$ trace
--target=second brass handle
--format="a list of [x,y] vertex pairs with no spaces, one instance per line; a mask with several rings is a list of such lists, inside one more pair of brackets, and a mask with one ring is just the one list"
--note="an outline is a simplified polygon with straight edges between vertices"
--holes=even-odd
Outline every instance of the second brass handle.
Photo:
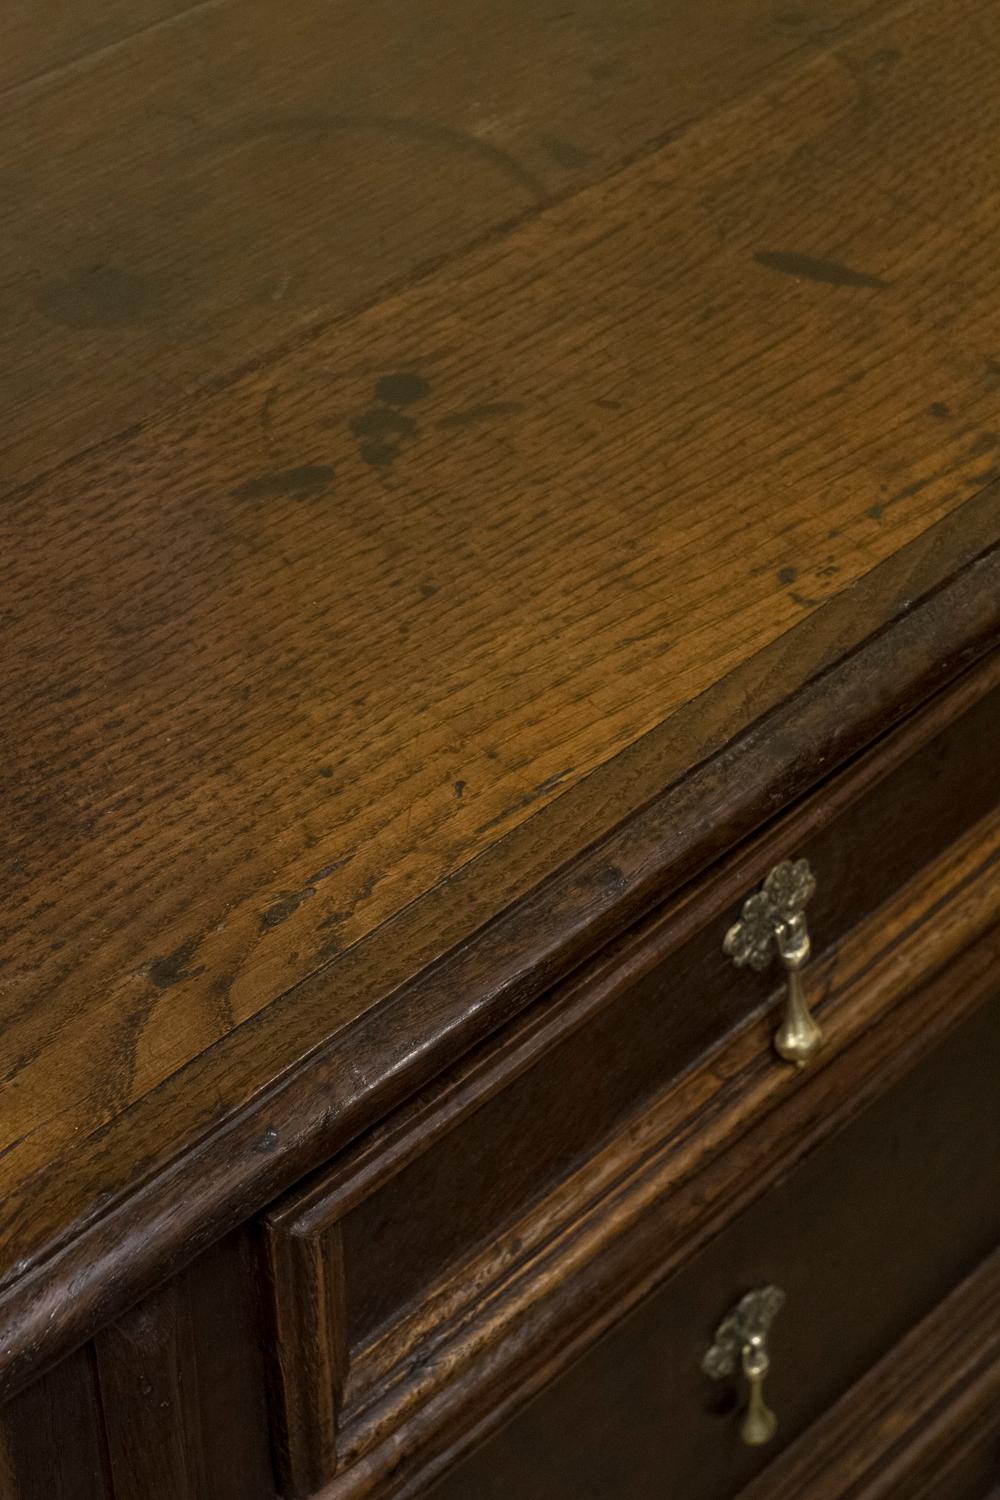
[[762,1446],[772,1440],[777,1428],[777,1419],[765,1400],[764,1383],[770,1368],[768,1337],[771,1325],[784,1300],[784,1293],[773,1285],[755,1289],[747,1293],[722,1321],[702,1362],[703,1371],[715,1380],[729,1379],[741,1371],[747,1386],[747,1401],[740,1423],[739,1436],[748,1446]]
[[744,1346],[741,1355],[742,1371],[748,1387],[747,1405],[740,1426],[740,1436],[743,1442],[750,1446],[762,1446],[771,1440],[777,1430],[777,1418],[766,1402],[764,1396],[764,1381],[770,1369],[770,1362],[765,1339],[761,1337],[749,1340]]
[[739,919],[726,933],[723,952],[738,966],[748,965],[759,972],[766,969],[776,952],[786,970],[787,990],[783,1017],[774,1038],[774,1046],[782,1058],[801,1067],[810,1061],[822,1045],[822,1032],[806,1003],[801,972],[810,955],[811,947],[804,909],[817,885],[806,859],[782,862],[771,870],[761,889],[745,899]]

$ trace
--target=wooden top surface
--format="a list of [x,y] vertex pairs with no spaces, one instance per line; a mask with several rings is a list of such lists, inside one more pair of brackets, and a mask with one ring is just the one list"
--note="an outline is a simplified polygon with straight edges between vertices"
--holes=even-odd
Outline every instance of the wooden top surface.
[[[425,5],[91,3],[77,8],[18,6],[0,22],[4,220],[4,498],[0,558],[5,912],[0,999],[0,1265],[10,1286],[300,1063],[811,678],[821,665],[907,609],[914,578],[939,585],[1000,539],[999,11],[987,0],[933,0],[899,7],[824,0],[803,13],[762,5],[582,1],[547,12],[508,0],[488,18],[452,0]],[[350,1057],[351,1088],[374,1090],[366,1058]],[[402,1071],[427,1041],[407,1032]]]

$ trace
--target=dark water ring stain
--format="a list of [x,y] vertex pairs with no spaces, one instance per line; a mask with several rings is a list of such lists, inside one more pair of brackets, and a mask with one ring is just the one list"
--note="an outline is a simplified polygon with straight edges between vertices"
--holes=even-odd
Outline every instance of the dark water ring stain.
[[761,251],[754,254],[753,259],[764,268],[784,274],[834,286],[863,287],[882,290],[889,289],[890,283],[878,276],[850,268],[834,260],[819,258],[793,251]]
[[[375,399],[395,408],[410,405],[425,398],[431,391],[431,384],[424,376],[412,371],[399,371],[388,373],[380,377],[376,382],[374,390]],[[412,426],[412,420],[397,415],[396,420],[409,422]]]
[[228,143],[244,144],[285,134],[369,132],[405,140],[414,140],[477,157],[515,182],[537,202],[545,202],[548,196],[542,182],[506,150],[462,130],[430,122],[376,114],[364,115],[311,114],[279,118],[247,131],[217,137],[198,154]]

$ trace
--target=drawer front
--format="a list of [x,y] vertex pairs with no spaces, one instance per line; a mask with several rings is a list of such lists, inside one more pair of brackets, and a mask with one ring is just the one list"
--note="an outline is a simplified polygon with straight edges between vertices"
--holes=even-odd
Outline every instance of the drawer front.
[[[485,1109],[505,1107],[517,1040],[501,1043],[501,1068],[490,1074],[490,1058],[415,1105],[269,1216],[266,1238],[274,1318],[274,1407],[285,1464],[285,1493],[306,1495],[329,1483],[331,1497],[390,1496],[422,1469],[431,1470],[447,1448],[473,1436],[569,1361],[653,1286],[689,1261],[704,1243],[932,1049],[996,990],[1000,912],[1000,815],[984,819],[816,963],[811,983],[829,1039],[816,1064],[799,1074],[774,1059],[771,1016],[765,1010],[626,1119],[568,1172],[540,1177],[533,1197],[510,1211],[504,1155],[468,1131]],[[379,1266],[379,1245],[354,1230],[352,1214],[370,1226],[370,1204],[394,1193],[397,1237],[433,1214],[449,1215],[460,1229],[492,1208],[500,1227],[484,1244],[470,1244],[367,1331],[351,1304],[373,1283],[365,1252]],[[467,1209],[449,1176],[464,1139],[476,1166]],[[513,1122],[533,1140],[559,1128],[559,1115],[532,1116],[512,1108]],[[581,1077],[575,1119],[586,1117],[586,1075]],[[529,1071],[539,1067],[535,1038],[528,1036]],[[427,1165],[446,1144],[439,1180]],[[424,1198],[412,1185],[413,1166],[421,1167]],[[400,1282],[413,1273],[400,1259]]]
[[[755,1204],[432,1492],[436,1500],[646,1500],[653,1495],[683,1496],[687,1500],[727,1500],[771,1455],[817,1417],[921,1316],[1000,1242],[1000,995],[904,1079]],[[777,1434],[769,1447],[749,1448],[738,1437],[739,1381],[714,1383],[702,1375],[699,1364],[720,1316],[748,1287],[777,1284],[787,1297],[770,1333],[772,1367],[765,1388],[778,1420]]]
[[[834,1108],[853,1107],[849,1085],[833,1082],[836,1054],[938,960],[934,907],[959,880],[975,880],[980,895],[965,918],[969,932],[989,921],[990,881],[975,873],[994,837],[968,830],[999,798],[994,746],[1000,736],[1000,701],[994,661],[829,784],[818,794],[613,946],[545,1001],[406,1106],[268,1216],[267,1245],[275,1318],[277,1416],[287,1493],[306,1496],[336,1477],[344,1495],[380,1494],[397,1449],[415,1464],[414,1409],[438,1434],[477,1422],[494,1400],[476,1386],[461,1417],[435,1404],[454,1364],[451,1400],[482,1353],[476,1343],[483,1307],[500,1307],[519,1266],[541,1286],[540,1246],[551,1232],[571,1238],[575,1215],[610,1191],[614,1175],[644,1132],[699,1131],[700,1091],[711,1094],[730,1069],[750,1070],[723,1090],[734,1134],[802,1083],[770,1050],[773,1019],[758,1019],[776,996],[777,976],[736,969],[722,954],[722,937],[744,897],[775,861],[795,853],[809,857],[820,884],[809,913],[817,956],[807,986],[830,1017],[831,1044],[820,1065]],[[851,964],[877,965],[890,936],[914,951],[882,996],[852,976]],[[482,1347],[502,1333],[491,1309]],[[953,858],[965,839],[976,847]]]

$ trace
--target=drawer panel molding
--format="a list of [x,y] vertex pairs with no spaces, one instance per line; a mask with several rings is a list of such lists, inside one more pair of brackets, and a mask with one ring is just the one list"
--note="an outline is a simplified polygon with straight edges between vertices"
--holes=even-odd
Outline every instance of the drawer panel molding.
[[275,1382],[281,1414],[285,1493],[303,1497],[320,1489],[331,1500],[402,1495],[539,1388],[802,1159],[896,1081],[996,990],[1000,950],[1000,813],[984,820],[815,966],[812,982],[827,1041],[812,1069],[800,1074],[777,1064],[769,1043],[774,1021],[765,1008],[619,1130],[608,1143],[477,1255],[459,1265],[368,1341],[349,1348],[344,1332],[345,1269],[341,1251],[342,1219],[350,1200],[336,1174],[271,1214],[266,1235],[278,1338]]

